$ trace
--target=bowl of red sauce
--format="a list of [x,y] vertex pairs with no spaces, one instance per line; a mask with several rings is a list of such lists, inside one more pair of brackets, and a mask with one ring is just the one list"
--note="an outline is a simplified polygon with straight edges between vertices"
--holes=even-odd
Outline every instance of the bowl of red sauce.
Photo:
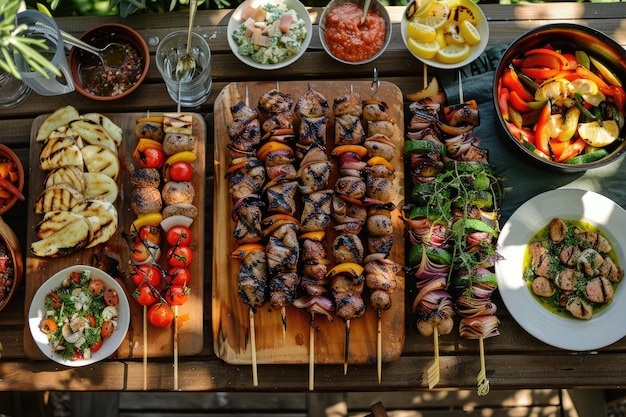
[[80,39],[98,48],[102,48],[111,43],[118,43],[122,45],[122,50],[124,55],[122,63],[119,68],[111,68],[104,66],[97,56],[76,47],[71,49],[68,60],[76,91],[89,98],[100,101],[107,101],[116,100],[127,96],[137,89],[146,77],[150,61],[150,56],[147,44],[141,35],[133,29],[125,25],[112,23],[95,26],[81,35]]
[[319,34],[321,42],[326,52],[337,61],[347,64],[356,65],[368,63],[379,57],[387,47],[391,39],[392,26],[388,12],[383,5],[376,0],[372,0],[364,22],[360,23],[363,14],[364,0],[333,0],[325,8],[321,16],[319,26]]
[[3,221],[0,216],[0,311],[4,309],[17,292],[23,275],[23,260],[22,253],[18,238],[15,233],[8,224]]
[[6,145],[0,144],[0,215],[4,214],[12,208],[19,200],[24,202],[25,198],[23,194],[23,190],[25,182],[25,175],[22,163],[17,155],[9,148]]

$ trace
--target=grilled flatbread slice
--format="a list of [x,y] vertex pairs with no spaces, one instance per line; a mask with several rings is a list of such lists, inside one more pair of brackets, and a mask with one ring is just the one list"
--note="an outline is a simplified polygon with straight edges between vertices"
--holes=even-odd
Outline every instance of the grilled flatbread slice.
[[117,211],[111,202],[104,200],[91,199],[93,200],[86,200],[72,208],[72,212],[89,218],[94,217],[98,218],[99,224],[92,228],[92,236],[90,241],[87,245],[88,248],[107,241],[113,236],[117,228],[118,222],[118,216]]
[[88,120],[77,120],[70,123],[70,128],[88,144],[102,146],[110,150],[115,153],[117,153],[117,147],[114,140],[106,130],[105,128],[95,122]]
[[45,189],[39,196],[34,205],[35,213],[42,214],[51,211],[70,210],[77,204],[84,200],[83,194],[68,184],[59,184]]
[[45,144],[40,154],[40,169],[47,171],[63,166],[77,166],[82,168],[84,163],[82,154],[80,149],[76,143],[73,137],[69,136],[50,138]]
[[113,203],[116,201],[119,191],[116,181],[104,174],[100,173],[93,173],[87,172],[83,174],[85,181],[85,190],[83,192],[85,199],[103,199]]
[[115,123],[108,117],[100,113],[89,113],[79,116],[83,119],[92,121],[98,124],[104,128],[109,134],[114,141],[117,147],[121,146],[123,135],[122,128]]
[[82,169],[76,166],[62,166],[49,172],[45,179],[44,188],[49,188],[55,185],[64,184],[68,184],[70,185],[80,192],[84,194],[86,185],[86,181]]
[[163,122],[164,132],[167,133],[176,133],[190,135],[192,134],[192,126],[193,116],[188,113],[165,113]]
[[53,131],[63,126],[70,124],[73,120],[77,120],[80,116],[77,110],[73,106],[69,105],[68,106],[62,107],[53,112],[50,116],[45,119],[39,128],[36,137],[36,142],[45,141]]
[[109,149],[105,147],[96,145],[87,145],[80,150],[83,156],[84,164],[87,172],[104,174],[116,180],[119,173],[120,167],[119,161],[117,155]]
[[66,256],[77,252],[85,247],[89,241],[91,235],[90,222],[83,216],[77,215],[71,221],[67,221],[64,226],[46,237],[32,243],[30,249],[35,256],[44,257],[55,257]]

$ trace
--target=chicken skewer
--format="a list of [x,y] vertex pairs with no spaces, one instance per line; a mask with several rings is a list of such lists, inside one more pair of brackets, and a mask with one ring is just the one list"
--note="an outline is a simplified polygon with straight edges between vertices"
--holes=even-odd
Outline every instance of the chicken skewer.
[[259,196],[261,187],[265,181],[265,171],[256,157],[256,148],[260,141],[260,125],[256,109],[250,108],[248,89],[246,84],[245,97],[245,102],[240,102],[230,108],[234,118],[228,125],[228,132],[231,138],[229,146],[233,159],[229,168],[231,176],[229,187],[229,193],[235,202],[233,210],[233,217],[236,222],[234,230],[234,236],[237,242],[242,245],[233,253],[232,257],[242,261],[238,277],[239,296],[249,307],[249,322],[251,349],[251,359],[253,379],[253,386],[258,386],[258,374],[255,323],[254,317],[257,308],[263,305],[267,300],[266,284],[267,280],[267,264],[265,256],[265,247],[258,243],[263,237],[260,222],[260,207],[262,203]]
[[329,263],[326,245],[326,231],[331,221],[331,212],[332,190],[328,189],[330,176],[333,168],[326,152],[326,136],[328,117],[325,113],[329,110],[328,102],[323,95],[312,89],[309,84],[307,91],[299,97],[293,110],[300,120],[297,148],[297,155],[301,160],[298,172],[299,190],[302,195],[301,234],[302,269],[303,277],[299,286],[307,293],[295,301],[296,307],[305,308],[310,312],[309,339],[309,390],[314,390],[315,353],[315,314],[324,314],[329,321],[333,320],[331,313],[334,309],[332,302],[328,297],[329,290],[326,275]]

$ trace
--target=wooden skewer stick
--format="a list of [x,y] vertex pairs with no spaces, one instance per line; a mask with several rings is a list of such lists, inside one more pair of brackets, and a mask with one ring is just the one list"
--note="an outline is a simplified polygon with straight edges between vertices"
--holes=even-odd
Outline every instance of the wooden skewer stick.
[[174,390],[177,391],[178,389],[179,376],[178,357],[178,324],[179,306],[175,304],[174,309],[174,316],[173,327],[174,325],[173,334],[173,349],[174,371]]
[[424,62],[423,67],[423,84],[424,88],[426,88],[428,84],[428,67]]
[[314,381],[315,347],[315,316],[314,318],[315,313],[311,310],[311,315],[309,337],[309,390],[312,391],[314,390]]
[[377,324],[377,379],[379,384],[381,383],[382,375],[382,316],[382,312],[379,310],[377,310],[377,317],[378,315]]
[[286,339],[287,323],[286,311],[286,307],[282,305],[281,310],[281,319],[283,327],[283,334],[282,332],[283,337],[283,341],[287,340]]
[[347,375],[348,361],[349,352],[350,330],[350,319],[348,319],[344,321],[346,326],[345,333],[345,339],[344,360],[344,375]]
[[435,325],[433,333],[434,349],[434,363],[429,367],[428,372],[428,377],[429,389],[431,389],[439,382],[440,378],[439,348],[439,344],[438,341],[439,337],[438,333],[438,329]]
[[486,371],[484,351],[484,346],[483,337],[480,337],[479,341],[480,359],[481,368],[479,373],[477,377],[477,381],[478,385],[477,388],[477,392],[479,396],[484,396],[488,394],[490,389],[489,382],[486,376]]
[[251,341],[252,370],[253,380],[253,386],[258,386],[258,380],[257,357],[256,346],[255,327],[254,312],[251,307],[249,310],[250,333]]
[[460,70],[458,70],[458,79],[459,97],[459,102],[460,104],[464,103],[463,91],[462,82],[462,75]]
[[147,333],[148,328],[147,323],[147,306],[143,306],[143,390],[147,390]]

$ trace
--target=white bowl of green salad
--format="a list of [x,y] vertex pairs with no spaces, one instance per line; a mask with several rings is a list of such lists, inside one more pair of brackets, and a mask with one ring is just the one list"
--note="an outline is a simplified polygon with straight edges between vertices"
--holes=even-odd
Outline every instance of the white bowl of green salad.
[[34,296],[29,309],[29,328],[34,341],[45,356],[60,364],[72,367],[84,366],[97,362],[114,354],[125,338],[130,324],[130,306],[122,286],[112,277],[100,269],[86,265],[75,265],[59,271],[42,284]]
[[235,9],[230,18],[227,30],[229,45],[235,56],[244,63],[255,68],[265,70],[272,70],[285,67],[297,61],[307,49],[312,37],[312,24],[310,16],[305,6],[297,0],[281,0],[273,2],[269,0],[247,0]]

